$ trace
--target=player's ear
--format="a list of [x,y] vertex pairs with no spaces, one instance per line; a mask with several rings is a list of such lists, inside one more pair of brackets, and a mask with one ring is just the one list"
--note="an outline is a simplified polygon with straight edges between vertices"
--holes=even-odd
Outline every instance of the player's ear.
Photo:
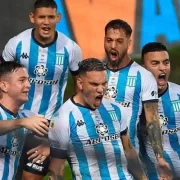
[[79,90],[82,90],[83,88],[83,83],[81,78],[79,76],[77,79],[77,86]]
[[32,12],[30,12],[29,15],[30,22],[34,24],[34,13]]
[[1,91],[6,93],[7,91],[8,93],[8,82],[4,81],[0,81],[0,89]]
[[61,19],[62,16],[59,12],[57,15],[57,21],[58,23]]

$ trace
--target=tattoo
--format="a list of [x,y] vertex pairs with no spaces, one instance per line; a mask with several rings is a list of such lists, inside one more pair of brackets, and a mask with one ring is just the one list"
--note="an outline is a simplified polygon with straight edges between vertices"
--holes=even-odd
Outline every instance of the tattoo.
[[61,176],[55,175],[55,173],[53,171],[49,170],[47,174],[48,180],[63,180],[63,177]]
[[149,102],[144,104],[144,108],[146,117],[147,129],[148,136],[152,146],[154,152],[156,156],[156,158],[162,157],[162,158],[164,157],[163,152],[162,140],[161,131],[160,125],[157,113],[158,109],[158,103],[154,102]]
[[152,121],[154,122],[150,122],[147,126],[147,130],[149,139],[151,143],[153,149],[156,156],[156,158],[162,157],[162,158],[164,157],[163,153],[162,138],[161,133],[161,129],[159,125],[156,121]]

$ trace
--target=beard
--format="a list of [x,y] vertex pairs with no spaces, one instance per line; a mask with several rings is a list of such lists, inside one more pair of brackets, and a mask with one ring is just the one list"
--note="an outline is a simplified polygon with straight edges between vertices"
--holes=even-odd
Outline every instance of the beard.
[[106,50],[105,50],[107,57],[107,63],[112,64],[110,65],[114,68],[112,69],[119,68],[120,64],[122,63],[124,58],[127,53],[127,49],[125,49],[121,54],[121,56],[118,52],[117,55],[118,53],[119,57],[116,61],[112,61],[109,54],[111,54]]

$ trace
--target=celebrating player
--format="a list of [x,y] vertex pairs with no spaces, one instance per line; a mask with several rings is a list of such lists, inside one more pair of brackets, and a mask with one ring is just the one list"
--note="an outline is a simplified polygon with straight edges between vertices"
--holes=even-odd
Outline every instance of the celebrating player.
[[[28,111],[19,111],[20,106],[25,103],[28,99],[28,93],[30,88],[30,84],[28,79],[29,77],[26,70],[23,65],[19,64],[15,62],[5,62],[0,65],[0,168],[0,179],[5,180],[13,180],[17,169],[20,156],[21,156],[22,148],[27,130],[28,129],[33,131],[40,135],[47,134],[48,128],[48,121],[41,115],[32,116],[32,113]],[[32,117],[27,118],[28,116]]]
[[[171,82],[168,82],[169,77],[170,73],[170,61],[167,49],[162,43],[156,42],[152,42],[145,45],[142,50],[142,62],[145,68],[152,72],[157,82],[158,86],[159,103],[158,106],[158,113],[162,130],[163,141],[164,153],[164,157],[171,167],[173,174],[174,178],[180,179],[180,136],[179,132],[180,126],[180,110],[179,106],[180,100],[180,86]],[[141,152],[145,160],[147,167],[149,179],[158,179],[157,163],[154,156],[149,140],[145,132],[143,138],[145,146],[145,151]]]
[[[29,93],[29,100],[25,104],[23,108],[30,110],[35,113],[45,115],[46,118],[50,120],[52,116],[58,113],[60,107],[63,101],[64,93],[67,82],[68,74],[70,68],[71,73],[76,77],[78,70],[78,62],[82,59],[81,55],[81,51],[78,45],[73,41],[67,37],[63,34],[55,30],[55,27],[61,16],[57,12],[57,6],[54,0],[35,0],[33,11],[29,14],[30,20],[34,25],[35,28],[26,30],[9,40],[4,49],[2,55],[3,61],[9,61],[17,59],[17,61],[25,65],[28,71],[31,87]],[[46,170],[48,166],[48,159],[42,164],[42,168],[33,169],[33,166],[28,166],[29,162],[28,158],[26,155],[24,158],[25,165],[24,169],[27,171],[24,174],[24,179],[43,179],[43,175],[46,174]],[[34,141],[30,135],[26,143],[28,144],[24,146],[30,148],[26,150],[34,149],[33,142],[31,148],[29,142]],[[31,172],[37,175],[30,174]]]
[[127,131],[127,124],[126,126],[127,115],[123,108],[111,100],[103,99],[103,96],[106,90],[107,84],[107,76],[106,67],[104,63],[94,58],[90,58],[81,62],[79,66],[79,78],[77,79],[77,83],[79,90],[78,94],[69,99],[62,107],[60,110],[59,117],[53,118],[54,126],[50,128],[49,133],[51,148],[51,161],[48,175],[49,179],[62,179],[65,159],[68,159],[72,168],[73,176],[76,179],[111,179],[115,180],[124,179],[133,179],[127,169],[127,160],[128,162],[128,166],[132,175],[138,180],[147,179],[142,169],[136,152],[130,142]]
[[139,121],[139,117],[142,113],[142,109],[143,110],[147,124],[147,130],[150,141],[154,152],[156,156],[160,172],[162,176],[168,178],[172,175],[169,174],[169,164],[165,161],[163,151],[161,135],[161,131],[159,123],[159,119],[157,113],[158,100],[157,85],[155,79],[151,73],[144,68],[139,65],[131,59],[128,55],[128,50],[131,44],[131,37],[132,29],[128,23],[120,19],[116,19],[111,21],[106,25],[105,30],[104,46],[107,56],[108,78],[108,88],[105,95],[111,98],[115,101],[122,104],[126,108],[129,115],[128,122],[129,133],[130,139],[133,145],[138,152],[139,150],[139,144],[137,136],[137,124]]

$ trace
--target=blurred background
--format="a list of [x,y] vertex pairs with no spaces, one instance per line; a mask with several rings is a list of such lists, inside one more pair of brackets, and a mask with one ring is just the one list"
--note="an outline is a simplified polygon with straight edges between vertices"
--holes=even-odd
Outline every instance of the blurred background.
[[[180,70],[180,0],[115,0],[111,1],[107,0],[55,0],[58,5],[58,12],[62,14],[62,18],[60,22],[57,26],[58,30],[64,33],[78,43],[82,49],[84,58],[91,57],[96,57],[101,59],[105,59],[103,44],[104,32],[104,28],[108,21],[117,18],[123,19],[129,23],[133,30],[132,38],[133,42],[129,52],[132,58],[139,62],[140,53],[142,46],[148,42],[159,41],[165,44],[169,50],[172,68],[171,77],[171,81],[178,83],[180,83],[180,73],[177,72]],[[1,8],[0,15],[1,19],[0,24],[0,52],[2,52],[4,45],[7,43],[8,39],[20,32],[32,26],[29,21],[28,15],[32,8],[34,0],[1,0]]]

